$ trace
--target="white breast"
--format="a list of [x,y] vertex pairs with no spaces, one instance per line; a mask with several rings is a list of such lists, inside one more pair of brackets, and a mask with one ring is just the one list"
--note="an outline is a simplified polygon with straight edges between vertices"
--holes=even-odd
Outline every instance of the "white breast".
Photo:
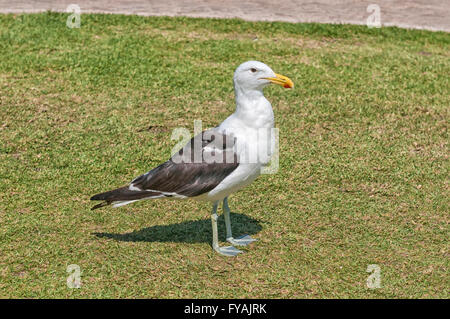
[[213,201],[222,199],[253,182],[261,174],[261,168],[269,162],[274,150],[275,142],[275,136],[271,130],[274,125],[274,118],[272,108],[269,101],[264,98],[255,103],[246,103],[245,107],[237,107],[237,111],[227,118],[218,128],[221,133],[226,134],[232,134],[236,139],[235,145],[240,163],[238,167],[217,186],[212,190],[206,194],[202,195],[200,199]]

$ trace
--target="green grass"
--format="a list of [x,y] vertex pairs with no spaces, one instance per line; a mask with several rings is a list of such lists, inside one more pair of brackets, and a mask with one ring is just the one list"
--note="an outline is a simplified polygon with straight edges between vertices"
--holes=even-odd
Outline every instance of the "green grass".
[[[66,28],[67,14],[46,13],[27,15],[0,15],[0,297],[95,298],[178,297],[207,298],[418,298],[449,298],[449,189],[448,132],[450,96],[450,34],[393,28],[369,29],[363,26],[245,22],[238,20],[164,18],[111,15],[81,15],[81,29]],[[204,128],[215,126],[235,110],[232,77],[234,70],[243,60],[258,59],[295,81],[295,90],[269,87],[265,94],[272,102],[280,135],[280,168],[278,174],[261,176],[252,185],[230,197],[235,234],[249,233],[260,240],[236,258],[221,257],[211,250],[210,204],[190,201],[157,200],[137,203],[121,208],[90,211],[89,196],[124,184],[167,159],[176,142],[170,139],[172,129],[179,127],[193,128],[193,120],[202,119]],[[368,264],[378,264],[381,269],[381,289],[367,289]],[[81,289],[67,289],[68,264],[81,266]],[[221,216],[219,233],[224,241],[224,224]]]

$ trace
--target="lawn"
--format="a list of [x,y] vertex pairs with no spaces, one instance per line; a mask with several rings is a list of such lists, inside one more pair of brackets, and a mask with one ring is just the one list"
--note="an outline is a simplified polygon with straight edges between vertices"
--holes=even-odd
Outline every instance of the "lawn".
[[[248,22],[233,20],[97,15],[81,15],[81,28],[70,29],[65,25],[68,14],[44,13],[0,16],[0,297],[41,298],[413,298],[449,298],[449,166],[448,132],[450,97],[450,34],[393,28],[370,29],[364,26]],[[233,72],[245,60],[259,60],[292,79],[296,86],[292,91],[273,86],[264,91],[273,105],[280,138],[279,172],[259,177],[253,184],[230,197],[234,235],[249,233],[258,240],[236,258],[223,257],[211,250],[210,204],[191,201],[154,200],[135,203],[121,208],[107,208],[91,211],[90,195],[124,185],[133,178],[166,160],[177,141],[171,139],[172,129],[184,127],[192,131],[194,120],[202,119],[204,128],[215,126],[234,111]],[[69,289],[66,283],[68,264],[80,265],[81,289]],[[381,288],[369,289],[367,268],[374,263],[380,268]],[[219,233],[223,242],[225,229],[222,215],[219,220]]]

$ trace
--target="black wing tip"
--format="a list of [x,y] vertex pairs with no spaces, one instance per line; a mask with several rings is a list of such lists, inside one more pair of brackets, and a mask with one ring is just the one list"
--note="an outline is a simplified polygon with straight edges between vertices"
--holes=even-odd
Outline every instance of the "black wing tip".
[[97,194],[93,196],[89,199],[92,200],[102,200],[104,199],[102,195],[104,194]]
[[110,201],[108,201],[105,197],[105,193],[99,193],[101,194],[97,194],[91,197],[90,200],[95,201],[99,200],[103,200],[104,201],[92,207],[91,210],[93,210],[107,206],[112,202]]
[[103,202],[96,205],[91,208],[92,211],[96,209],[104,207],[110,205],[110,202],[106,201]]

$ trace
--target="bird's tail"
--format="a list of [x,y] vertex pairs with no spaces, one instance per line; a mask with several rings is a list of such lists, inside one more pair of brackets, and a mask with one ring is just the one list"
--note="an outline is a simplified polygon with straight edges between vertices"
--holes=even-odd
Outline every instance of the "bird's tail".
[[90,198],[90,200],[102,200],[103,202],[98,204],[94,206],[91,210],[111,205],[114,207],[119,207],[142,199],[146,199],[164,197],[164,195],[158,192],[148,191],[140,191],[130,190],[128,186],[126,186],[117,189],[95,195]]

